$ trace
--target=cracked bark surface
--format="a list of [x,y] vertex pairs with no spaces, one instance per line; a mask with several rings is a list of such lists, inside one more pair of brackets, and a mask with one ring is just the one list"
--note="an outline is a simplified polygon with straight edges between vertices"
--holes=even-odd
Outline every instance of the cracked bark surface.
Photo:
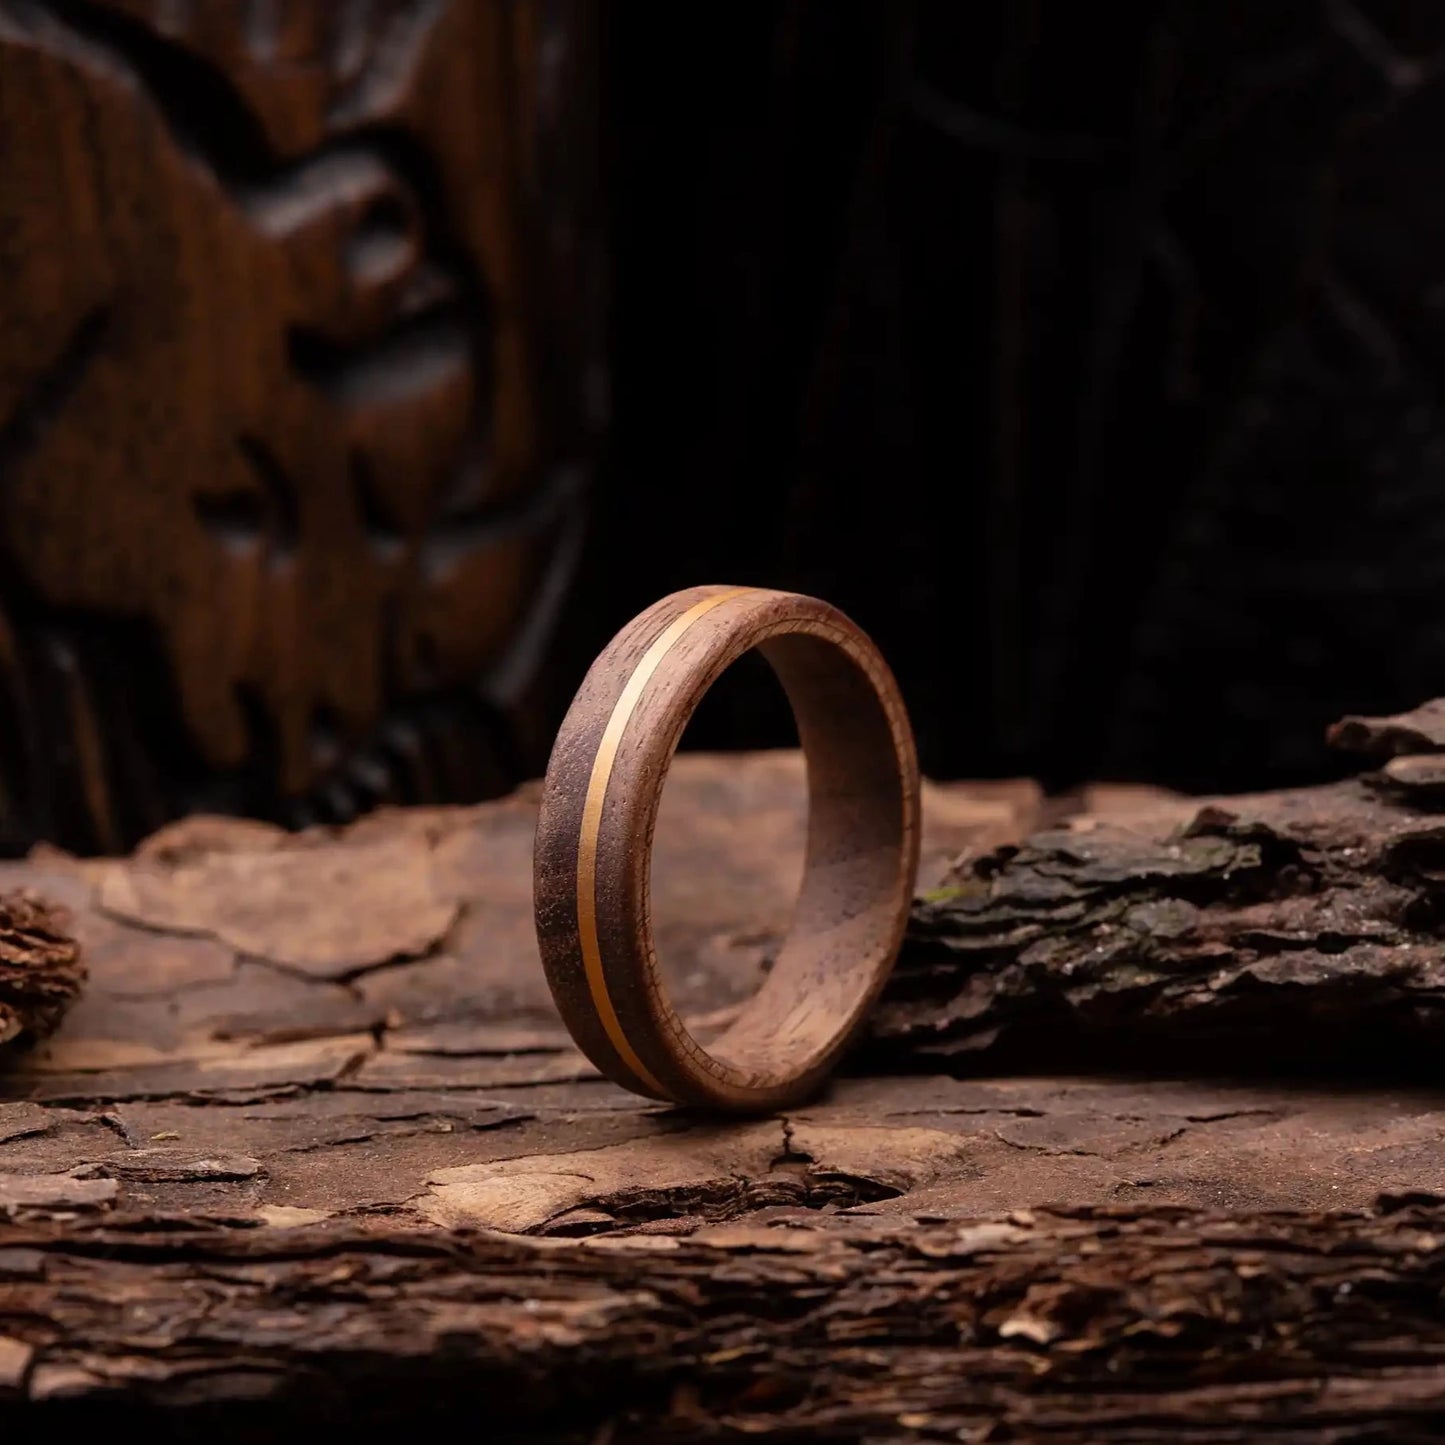
[[[1445,1211],[1430,1202],[1351,1219],[1312,1215],[1237,1217],[1152,1210],[1025,1211],[973,1225],[853,1221],[703,1228],[686,1240],[599,1239],[555,1244],[524,1238],[331,1230],[175,1230],[18,1226],[3,1260],[10,1298],[87,1346],[45,1360],[23,1343],[0,1353],[0,1386],[18,1381],[66,1423],[99,1423],[104,1405],[87,1405],[108,1387],[157,1399],[180,1420],[238,1437],[265,1415],[269,1392],[290,1390],[289,1421],[300,1430],[342,1417],[418,1429],[434,1422],[438,1389],[498,1438],[686,1440],[717,1439],[1158,1440],[1166,1427],[1191,1428],[1200,1440],[1362,1440],[1362,1422],[1388,1421],[1390,1439],[1426,1438],[1438,1419],[1444,1333],[1438,1307]],[[171,1369],[153,1367],[161,1340],[170,1345]]]
[[[1376,1031],[1404,1064],[1426,1059],[1438,1017],[1431,992],[1434,794],[1379,773],[1351,785],[1203,805],[1118,789],[1047,806],[1029,784],[949,785],[926,795],[926,889],[899,975],[848,1078],[787,1117],[725,1124],[635,1100],[595,1076],[559,1029],[537,965],[530,923],[531,794],[476,808],[380,813],[348,829],[291,836],[258,824],[196,819],[165,829],[128,860],[78,861],[50,852],[0,867],[0,888],[27,888],[65,908],[92,978],[54,1037],[10,1054],[0,1084],[0,1418],[231,1434],[383,1419],[493,1425],[493,1438],[596,1439],[1150,1439],[1179,1428],[1209,1440],[1395,1438],[1429,1431],[1445,1406],[1440,1291],[1445,1225],[1445,1094],[1404,1074],[1343,1085],[1311,1075],[1237,1077],[1183,1068],[1190,1041],[1276,1036],[1298,1063],[1327,1060]],[[785,925],[802,834],[802,774],[793,755],[681,759],[664,805],[654,886],[662,956],[695,1029],[717,1027],[760,974]],[[1121,1073],[1124,1016],[1173,1068]]]

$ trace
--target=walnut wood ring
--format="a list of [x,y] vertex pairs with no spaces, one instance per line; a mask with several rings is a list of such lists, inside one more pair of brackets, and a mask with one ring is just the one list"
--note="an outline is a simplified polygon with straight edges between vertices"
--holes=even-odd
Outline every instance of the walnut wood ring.
[[[534,875],[537,932],[546,974],[563,1019],[582,1050],[608,1077],[645,1096],[734,1111],[762,1111],[796,1101],[818,1088],[831,1070],[888,976],[901,941],[917,871],[919,776],[910,725],[894,679],[871,640],[839,611],[814,598],[772,590],[710,586],[674,593],[640,615],[620,632],[591,667],[560,730],[547,770],[536,841]],[[659,799],[678,739],[701,697],[731,663],[754,647],[772,664],[791,702],[807,764],[810,814],[804,875],[790,931],[766,980],[725,1032],[704,1050],[673,1009],[659,974],[650,921],[650,860]]]

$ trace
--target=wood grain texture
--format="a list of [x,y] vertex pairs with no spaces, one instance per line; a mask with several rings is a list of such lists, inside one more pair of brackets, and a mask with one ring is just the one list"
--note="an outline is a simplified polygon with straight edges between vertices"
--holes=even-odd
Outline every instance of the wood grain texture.
[[8,158],[0,215],[0,545],[0,842],[13,850],[37,837],[116,852],[177,811],[237,807],[294,822],[348,818],[376,799],[474,798],[510,788],[530,747],[528,690],[577,545],[579,489],[589,444],[583,385],[596,360],[590,30],[574,5],[395,0],[376,5],[251,0],[214,7],[147,0],[9,0],[0,7],[0,144]]
[[[918,870],[918,772],[906,711],[886,665],[866,636],[826,602],[754,587],[698,587],[664,598],[625,627],[591,667],[560,730],[545,779],[537,836],[534,881],[541,957],[561,1015],[585,1052],[608,1076],[646,1096],[739,1111],[762,1112],[805,1098],[826,1077],[884,984],[900,944]],[[730,664],[755,649],[770,662],[793,708],[807,764],[810,806],[806,858],[791,926],[765,979],[726,1029],[704,1048],[678,1016],[661,978],[651,922],[651,847],[662,790],[676,745],[699,702]]]
[[[932,1004],[940,1048],[930,1047],[918,975],[939,979],[939,899],[921,909],[869,1051],[820,1098],[770,1119],[727,1123],[641,1103],[591,1070],[552,1013],[531,930],[530,849],[538,799],[535,790],[479,808],[382,812],[352,827],[292,837],[264,825],[198,818],[162,831],[129,860],[79,861],[48,852],[0,869],[0,886],[27,886],[68,907],[93,977],[51,1041],[9,1059],[0,1088],[0,1427],[127,1426],[228,1438],[374,1425],[486,1428],[498,1439],[930,1441],[999,1438],[1143,1441],[1178,1432],[1217,1442],[1428,1438],[1442,1405],[1440,1286],[1445,1112],[1436,1082],[1265,1074],[1276,1056],[1238,1049],[1190,1078],[1179,1051],[1151,1074],[1119,1074],[1118,1032],[1085,1028],[1067,1074],[1050,1006],[1052,972],[1090,1025],[1113,984],[1146,1030],[1158,1000],[1175,1038],[1221,1017],[1208,987],[1133,993],[1142,965],[1126,951],[1092,977],[1081,968],[1090,922],[1042,911],[1034,941],[1064,951],[1057,966],[1006,973],[961,950]],[[684,757],[674,767],[659,822],[654,906],[671,988],[700,1039],[725,1026],[784,936],[806,837],[798,756]],[[1091,873],[1063,859],[1058,814],[1027,784],[924,787],[922,879],[952,891],[986,857],[1001,911],[1057,874],[1069,890],[1184,890],[1250,966],[1270,940],[1217,878],[1261,879],[1259,862],[1195,857],[1187,803],[1094,790],[1095,824],[1070,828],[1075,845],[1129,827],[1136,852],[1105,851]],[[1421,856],[1439,816],[1395,789],[1380,789],[1374,845],[1331,788],[1233,804],[1272,810],[1280,837],[1319,840],[1318,906],[1380,899],[1382,859]],[[1403,1029],[1395,990],[1430,999],[1419,873],[1405,879],[1396,928],[1416,939],[1399,973],[1356,956],[1349,1004],[1356,1032],[1429,1045],[1432,1012]],[[1014,999],[1013,1045],[1033,1039],[1033,1072],[987,1073],[988,1053],[958,1048],[961,984],[974,975]],[[1283,1036],[1338,1040],[1331,1022],[1339,979],[1314,962],[1262,998]],[[1198,936],[1161,931],[1152,967],[1194,977]],[[1354,827],[1359,872],[1331,849]],[[1283,850],[1260,830],[1253,839],[1268,860]]]

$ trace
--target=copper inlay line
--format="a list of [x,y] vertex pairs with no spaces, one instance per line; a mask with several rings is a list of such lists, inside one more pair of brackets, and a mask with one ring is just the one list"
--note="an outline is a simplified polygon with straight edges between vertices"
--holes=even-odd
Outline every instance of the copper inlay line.
[[621,739],[645,688],[671,647],[703,616],[722,603],[754,589],[734,588],[705,598],[679,614],[645,651],[622,691],[605,726],[592,767],[582,815],[577,860],[577,912],[579,940],[586,977],[594,1008],[612,1045],[625,1064],[651,1092],[666,1095],[667,1091],[644,1065],[628,1041],[608,992],[598,939],[596,909],[596,872],[599,830],[608,787]]

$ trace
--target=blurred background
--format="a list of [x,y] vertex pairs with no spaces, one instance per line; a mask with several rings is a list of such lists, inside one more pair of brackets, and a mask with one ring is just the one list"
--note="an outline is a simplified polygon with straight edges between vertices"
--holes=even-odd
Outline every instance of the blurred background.
[[[1108,777],[1204,791],[1281,786],[1330,776],[1322,729],[1343,711],[1393,711],[1441,691],[1445,671],[1445,370],[1445,11],[1423,0],[1195,0],[1088,7],[1061,0],[632,4],[601,0],[0,0],[0,846],[117,850],[185,810],[240,811],[296,824],[345,820],[380,801],[472,801],[536,774],[581,671],[616,628],[665,591],[710,580],[792,587],[829,597],[873,634],[900,675],[928,771],[938,777],[1037,775],[1053,790]],[[688,741],[713,748],[788,742],[785,705],[748,677],[710,702]]]

